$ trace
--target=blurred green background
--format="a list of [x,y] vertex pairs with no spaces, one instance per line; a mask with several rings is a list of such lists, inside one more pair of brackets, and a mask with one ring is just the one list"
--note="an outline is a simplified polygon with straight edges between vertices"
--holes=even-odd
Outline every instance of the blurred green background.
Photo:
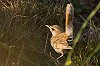
[[[68,0],[0,0],[0,66],[64,66],[65,61],[67,57],[67,54],[65,54],[62,58],[57,61],[50,56],[50,52],[52,51],[52,55],[55,59],[56,58],[61,55],[59,54],[57,54],[53,49],[50,44],[50,40],[51,34],[49,30],[44,26],[47,24],[51,25],[55,24],[60,25],[64,30],[65,18],[65,10],[66,4],[68,4],[70,0],[66,1]],[[93,17],[88,23],[88,24],[85,29],[84,29],[79,41],[76,46],[72,54],[71,60],[72,58],[72,62],[71,66],[79,66],[83,63],[84,59],[88,57],[88,55],[92,53],[96,48],[96,47],[100,42],[100,8]],[[88,16],[93,10],[99,2],[99,0],[71,0],[75,10],[74,21],[73,20],[74,28],[74,37],[76,37],[79,30],[82,25]],[[100,64],[100,48],[90,59],[85,65],[86,66],[99,66]]]

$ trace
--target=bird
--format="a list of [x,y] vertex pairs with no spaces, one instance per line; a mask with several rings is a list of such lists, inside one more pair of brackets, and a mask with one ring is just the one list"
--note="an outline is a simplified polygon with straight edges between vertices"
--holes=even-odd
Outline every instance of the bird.
[[49,28],[52,34],[52,38],[51,36],[50,41],[52,47],[56,52],[62,54],[56,59],[60,59],[62,56],[63,58],[63,56],[67,51],[68,50],[72,49],[72,47],[68,45],[68,42],[67,41],[69,36],[68,36],[60,26],[56,25],[50,25],[52,26],[48,25],[44,25]]

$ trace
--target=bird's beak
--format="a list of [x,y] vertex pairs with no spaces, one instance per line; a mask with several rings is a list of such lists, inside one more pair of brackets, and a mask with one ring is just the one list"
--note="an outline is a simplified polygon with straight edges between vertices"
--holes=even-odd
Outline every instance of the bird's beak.
[[50,29],[50,26],[48,25],[44,25],[47,27]]

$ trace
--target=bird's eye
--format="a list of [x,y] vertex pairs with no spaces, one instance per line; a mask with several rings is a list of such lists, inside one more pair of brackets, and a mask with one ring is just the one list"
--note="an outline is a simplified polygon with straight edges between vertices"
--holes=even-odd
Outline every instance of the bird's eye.
[[53,27],[52,30],[55,30]]

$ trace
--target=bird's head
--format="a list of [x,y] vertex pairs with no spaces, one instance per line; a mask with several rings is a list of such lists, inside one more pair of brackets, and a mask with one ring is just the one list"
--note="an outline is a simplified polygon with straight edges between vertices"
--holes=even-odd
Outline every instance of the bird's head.
[[61,33],[64,32],[62,28],[60,26],[56,25],[48,26],[50,25],[44,25],[49,28],[52,34],[52,36],[56,36]]

